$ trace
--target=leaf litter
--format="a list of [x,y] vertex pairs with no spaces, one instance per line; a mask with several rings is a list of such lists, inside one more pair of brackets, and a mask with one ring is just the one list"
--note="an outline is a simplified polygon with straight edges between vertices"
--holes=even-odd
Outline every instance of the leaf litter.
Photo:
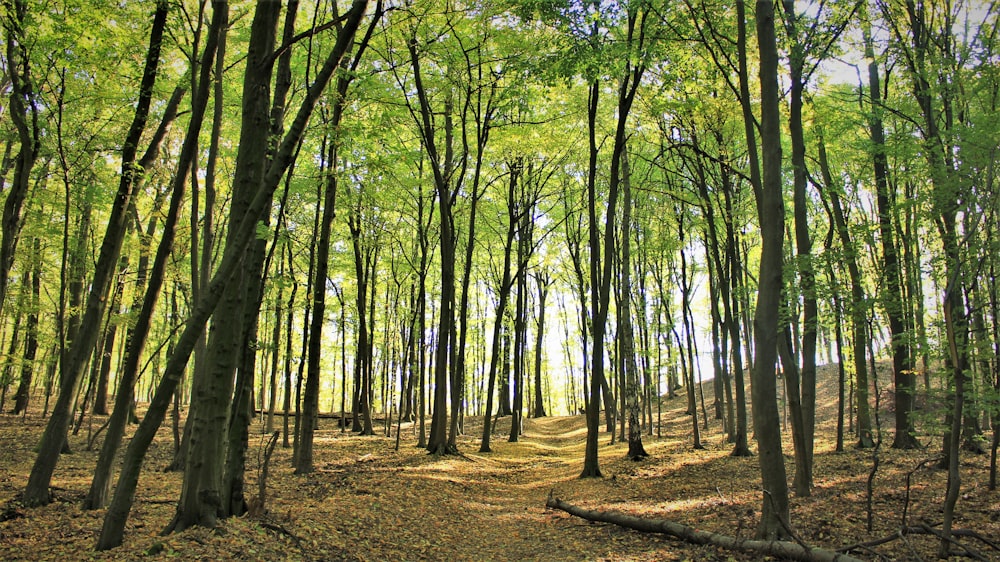
[[[105,510],[83,511],[80,507],[98,451],[86,451],[86,431],[69,439],[74,452],[61,457],[53,481],[53,503],[29,510],[12,503],[26,482],[45,420],[35,414],[0,419],[0,501],[7,507],[0,523],[0,560],[456,560],[595,560],[610,561],[753,560],[757,557],[581,520],[544,507],[549,492],[583,507],[670,520],[704,530],[751,539],[759,514],[761,496],[757,458],[732,458],[718,420],[711,420],[704,450],[693,450],[685,399],[664,400],[663,438],[643,437],[651,458],[637,463],[626,459],[627,445],[601,432],[600,455],[603,479],[580,479],[585,433],[584,416],[526,419],[520,442],[508,443],[509,418],[499,420],[490,453],[478,453],[481,419],[466,417],[465,435],[457,440],[462,455],[431,456],[418,447],[413,425],[404,424],[400,450],[394,450],[395,436],[361,436],[339,431],[337,420],[323,419],[316,437],[315,472],[304,476],[292,474],[290,449],[277,448],[271,461],[265,515],[225,519],[215,529],[193,528],[177,534],[159,536],[175,511],[182,475],[161,472],[173,454],[172,433],[162,427],[146,461],[122,546],[106,552],[93,552]],[[929,449],[913,451],[880,450],[881,466],[874,482],[874,533],[866,531],[865,484],[871,465],[871,452],[850,448],[844,453],[833,453],[834,419],[821,413],[817,431],[813,494],[805,499],[792,496],[792,526],[806,543],[830,549],[893,534],[902,526],[906,474],[933,455],[938,440],[927,438]],[[963,483],[956,524],[987,537],[1000,537],[1000,495],[987,489],[988,457],[967,455],[962,458]],[[939,523],[946,478],[944,471],[925,468],[912,473],[907,524]],[[911,535],[867,553],[899,560],[935,557],[937,539]],[[265,440],[251,438],[246,490],[256,490],[256,450]],[[790,478],[794,462],[786,439],[786,461]],[[259,419],[252,429],[260,436],[263,428]]]

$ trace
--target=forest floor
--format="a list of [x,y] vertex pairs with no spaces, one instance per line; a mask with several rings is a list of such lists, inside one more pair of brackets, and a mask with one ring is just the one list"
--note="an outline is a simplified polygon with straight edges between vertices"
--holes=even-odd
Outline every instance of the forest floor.
[[[122,546],[103,553],[92,551],[105,512],[80,510],[98,453],[86,450],[88,423],[70,440],[74,453],[62,457],[52,482],[55,500],[45,508],[25,509],[10,503],[26,483],[44,421],[36,412],[24,417],[0,415],[0,504],[9,505],[0,527],[0,560],[471,560],[761,560],[761,556],[687,544],[666,536],[645,534],[605,524],[596,524],[544,507],[549,494],[584,507],[670,520],[704,530],[751,538],[761,506],[757,457],[733,458],[716,419],[702,433],[704,450],[693,450],[690,416],[685,415],[684,397],[663,401],[661,437],[645,435],[644,444],[651,457],[638,463],[625,459],[627,444],[611,444],[609,433],[601,434],[600,459],[604,479],[579,479],[586,431],[583,416],[526,419],[520,442],[508,443],[509,418],[502,420],[492,440],[493,453],[478,454],[481,420],[470,418],[457,455],[434,457],[417,447],[414,429],[404,423],[400,449],[395,451],[395,437],[357,435],[339,430],[337,419],[322,419],[316,438],[315,473],[296,477],[290,468],[291,452],[279,446],[271,460],[265,516],[228,519],[214,529],[195,528],[167,536],[158,535],[174,514],[181,474],[161,472],[173,453],[171,429],[163,427],[148,456]],[[812,497],[792,497],[791,524],[804,544],[831,549],[897,533],[906,506],[909,524],[940,524],[946,477],[944,471],[917,466],[936,455],[940,439],[924,438],[926,450],[892,451],[888,436],[879,454],[881,463],[873,484],[873,532],[867,532],[865,490],[873,456],[870,450],[833,451],[834,421],[830,399],[821,402]],[[962,485],[956,524],[993,540],[1000,536],[1000,492],[988,492],[988,456],[962,456]],[[910,535],[854,556],[900,560],[935,559],[937,540]],[[260,455],[266,438],[255,424],[247,470],[248,496],[255,494]],[[972,539],[963,539],[987,558],[1000,560],[1000,553]],[[794,467],[788,438],[784,446],[790,482]],[[906,478],[911,471],[910,498],[906,503]],[[103,421],[99,416],[90,428],[96,430]]]

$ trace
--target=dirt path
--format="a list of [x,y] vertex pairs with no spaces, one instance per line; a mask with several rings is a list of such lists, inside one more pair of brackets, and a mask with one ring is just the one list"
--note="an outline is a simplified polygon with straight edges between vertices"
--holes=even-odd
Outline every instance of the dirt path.
[[[591,524],[543,507],[550,491],[598,506],[618,503],[635,496],[627,472],[635,470],[624,458],[624,446],[601,444],[602,467],[619,477],[579,480],[586,431],[583,416],[528,419],[519,443],[508,443],[509,420],[501,420],[493,436],[491,453],[478,453],[482,423],[472,417],[459,444],[462,455],[434,457],[417,447],[413,429],[404,425],[401,449],[394,450],[395,439],[382,436],[363,437],[338,430],[336,420],[322,420],[316,439],[315,472],[305,477],[292,474],[290,449],[277,449],[272,459],[268,483],[267,516],[259,520],[244,518],[226,520],[215,530],[196,528],[162,538],[159,533],[173,515],[182,475],[160,472],[173,454],[170,429],[162,427],[149,453],[130,517],[123,546],[101,554],[92,551],[104,515],[103,511],[82,511],[79,506],[88,486],[98,452],[86,450],[86,429],[70,439],[75,453],[61,457],[53,482],[55,502],[32,510],[13,507],[9,520],[0,522],[0,560],[132,560],[141,559],[282,560],[679,560],[669,540]],[[45,423],[41,418],[1,416],[0,447],[12,454],[0,455],[0,502],[9,503],[24,486],[33,458],[31,450]],[[257,454],[264,441],[260,426],[254,429],[247,470],[247,495],[256,494]]]
[[[331,458],[310,481],[323,499],[302,511],[313,513],[308,524],[300,518],[299,525],[327,527],[327,539],[348,539],[342,554],[365,560],[578,560],[622,557],[621,543],[606,540],[608,533],[544,508],[544,501],[551,489],[580,491],[590,486],[603,487],[603,482],[576,480],[582,465],[584,428],[580,418],[551,418],[528,420],[519,443],[509,443],[505,434],[494,435],[491,454],[478,453],[478,441],[468,436],[460,445],[463,456],[430,457],[418,450],[384,451],[364,449],[377,443],[357,437],[348,437],[340,444],[359,447],[356,455],[336,461]],[[619,540],[629,533],[613,531]]]

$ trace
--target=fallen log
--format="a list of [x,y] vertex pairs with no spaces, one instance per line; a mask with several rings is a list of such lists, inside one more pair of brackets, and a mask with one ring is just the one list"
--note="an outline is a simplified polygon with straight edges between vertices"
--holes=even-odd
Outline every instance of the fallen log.
[[798,543],[786,541],[771,541],[744,539],[721,534],[697,530],[691,527],[667,520],[642,518],[619,513],[584,509],[561,500],[550,495],[546,502],[546,507],[560,510],[590,521],[610,523],[623,527],[643,532],[665,534],[693,544],[715,546],[727,549],[808,562],[860,562],[860,560],[845,554],[817,548],[812,548]]

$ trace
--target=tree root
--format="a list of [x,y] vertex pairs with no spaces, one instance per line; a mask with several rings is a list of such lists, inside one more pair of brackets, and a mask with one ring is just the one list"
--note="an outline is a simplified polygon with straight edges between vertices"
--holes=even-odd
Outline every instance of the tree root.
[[809,547],[795,542],[752,540],[698,530],[681,524],[661,519],[648,519],[617,513],[583,509],[556,498],[550,493],[546,503],[546,507],[563,511],[590,521],[604,522],[643,532],[665,534],[693,544],[718,546],[725,549],[742,551],[807,562],[858,562],[858,559],[843,553]]

